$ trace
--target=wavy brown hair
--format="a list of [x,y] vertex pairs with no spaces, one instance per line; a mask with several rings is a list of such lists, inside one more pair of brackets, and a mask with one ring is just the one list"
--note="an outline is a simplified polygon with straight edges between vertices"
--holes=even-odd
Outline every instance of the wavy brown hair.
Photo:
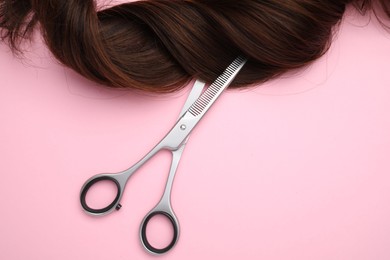
[[136,89],[153,92],[169,92],[177,90],[192,78],[197,77],[209,82],[213,81],[237,55],[242,54],[250,59],[231,87],[239,87],[265,81],[289,70],[299,68],[320,57],[328,49],[334,28],[342,18],[347,4],[353,4],[364,12],[376,5],[382,8],[390,18],[390,4],[389,0],[257,0],[161,0],[141,1],[122,4],[98,11],[94,0],[0,0],[0,17],[1,39],[7,41],[14,52],[18,52],[21,41],[29,38],[34,27],[39,24],[44,40],[51,51],[60,62],[92,80],[110,87]]

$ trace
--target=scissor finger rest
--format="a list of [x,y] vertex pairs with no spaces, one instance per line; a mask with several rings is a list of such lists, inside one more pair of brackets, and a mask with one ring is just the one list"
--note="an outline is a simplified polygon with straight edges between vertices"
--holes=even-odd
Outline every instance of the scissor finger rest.
[[[179,226],[176,219],[174,215],[166,211],[161,211],[155,210],[157,211],[152,211],[146,216],[141,224],[140,235],[143,246],[150,252],[156,254],[163,254],[167,252],[172,248],[173,248],[176,243],[178,239],[179,233]],[[167,218],[170,222],[173,228],[173,236],[171,242],[165,247],[161,248],[157,248],[151,245],[147,237],[147,227],[151,219],[157,215],[162,215]]]
[[[109,212],[111,210],[115,207],[117,207],[119,199],[120,199],[121,191],[121,186],[117,179],[114,178],[110,176],[104,175],[102,176],[98,176],[87,181],[83,187],[80,194],[80,202],[84,210],[92,214],[96,214],[98,215]],[[115,184],[115,185],[117,189],[117,193],[113,201],[107,206],[103,208],[96,209],[89,206],[86,200],[86,195],[87,197],[88,192],[93,185],[102,181],[110,181]]]

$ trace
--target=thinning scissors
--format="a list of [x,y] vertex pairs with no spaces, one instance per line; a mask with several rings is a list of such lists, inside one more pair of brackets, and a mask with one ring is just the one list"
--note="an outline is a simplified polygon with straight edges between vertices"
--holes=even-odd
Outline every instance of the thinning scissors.
[[[140,160],[127,170],[113,174],[99,174],[88,179],[82,187],[80,195],[80,202],[85,212],[94,215],[102,215],[110,213],[115,209],[119,210],[121,206],[119,203],[123,193],[126,184],[130,177],[144,164],[158,152],[164,149],[172,152],[172,160],[168,177],[164,192],[159,202],[144,218],[140,226],[140,240],[145,249],[151,253],[156,254],[163,254],[170,250],[177,242],[179,235],[179,224],[171,205],[170,197],[174,176],[186,143],[192,130],[221,94],[231,83],[246,62],[246,58],[240,56],[235,59],[217,79],[202,93],[205,83],[201,81],[197,80],[183,108],[179,118],[173,127],[159,143],[148,153]],[[157,215],[163,215],[169,219],[173,227],[173,237],[170,243],[164,248],[156,248],[149,243],[146,233],[146,229],[150,219]],[[89,189],[95,184],[101,181],[111,181],[116,185],[117,193],[113,201],[106,207],[97,209],[89,206],[86,201],[86,197]]]

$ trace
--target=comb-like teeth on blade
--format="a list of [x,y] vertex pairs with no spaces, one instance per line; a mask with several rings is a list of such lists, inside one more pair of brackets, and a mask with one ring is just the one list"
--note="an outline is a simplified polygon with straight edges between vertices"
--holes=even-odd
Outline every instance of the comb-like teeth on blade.
[[196,102],[190,107],[188,111],[194,116],[197,116],[202,113],[202,112],[212,100],[214,96],[218,94],[219,90],[223,87],[235,72],[245,60],[245,58],[240,56],[240,57],[236,58],[225,70],[210,86]]

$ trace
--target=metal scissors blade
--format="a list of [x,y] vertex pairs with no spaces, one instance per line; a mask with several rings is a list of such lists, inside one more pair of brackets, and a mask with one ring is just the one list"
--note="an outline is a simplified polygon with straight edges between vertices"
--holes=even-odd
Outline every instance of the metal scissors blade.
[[[187,137],[222,93],[230,84],[245,64],[247,59],[239,55],[225,70],[207,89],[189,108],[156,147],[157,151],[161,149],[175,150],[179,148],[182,142],[184,142]],[[151,153],[153,153],[152,149]]]
[[183,116],[186,111],[190,108],[199,97],[202,93],[205,85],[206,83],[199,79],[197,79],[193,85],[193,86],[187,98],[179,115],[179,119]]

